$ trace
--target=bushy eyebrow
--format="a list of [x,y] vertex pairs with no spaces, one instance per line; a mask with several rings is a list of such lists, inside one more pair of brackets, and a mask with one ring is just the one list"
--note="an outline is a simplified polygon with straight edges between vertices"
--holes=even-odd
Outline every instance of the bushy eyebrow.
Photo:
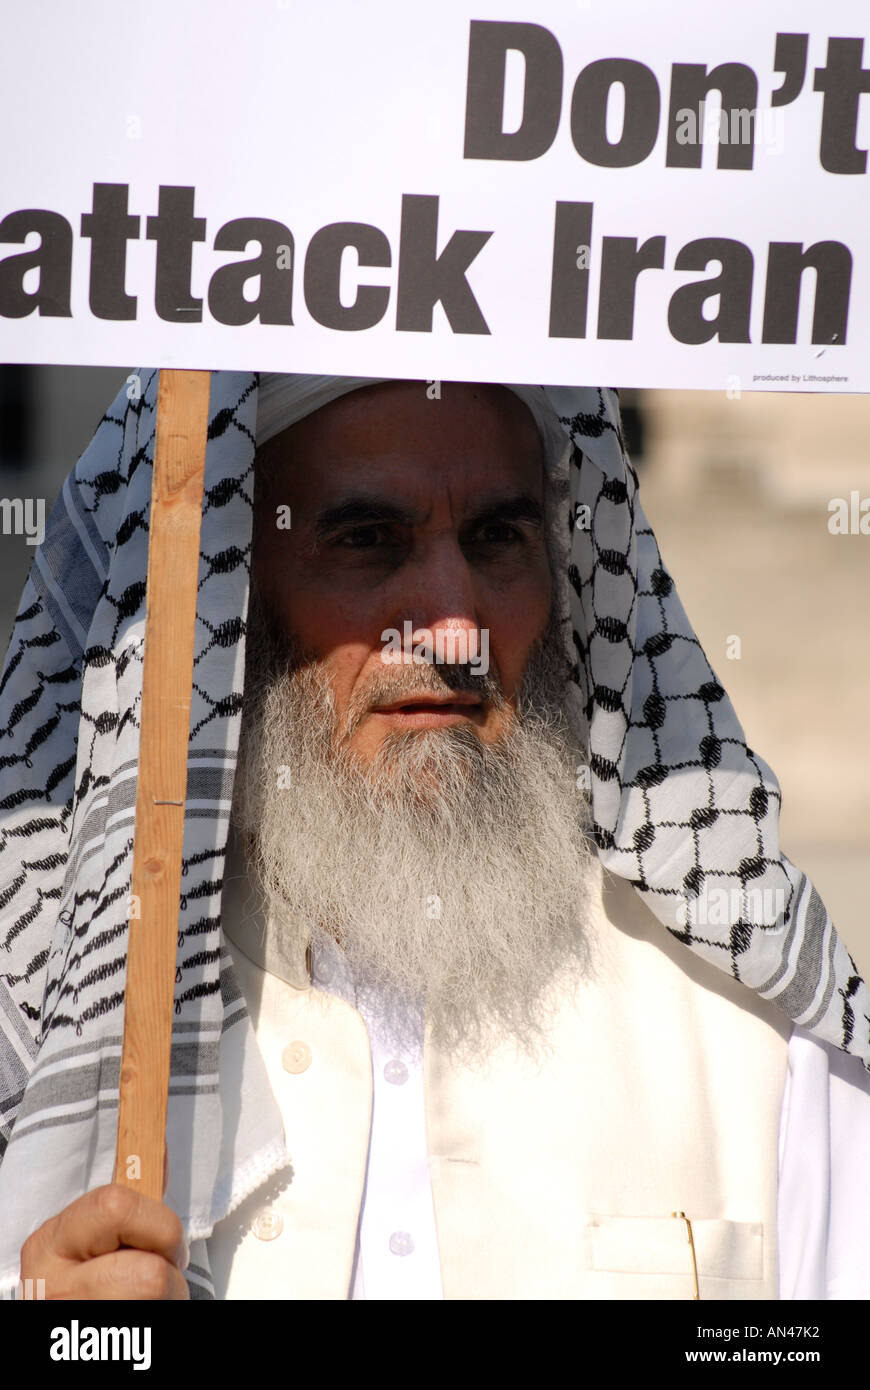
[[543,511],[540,503],[530,495],[522,494],[496,500],[485,504],[468,519],[467,524],[476,526],[498,522],[523,522],[537,526],[543,523]]
[[[420,524],[425,518],[419,513],[402,507],[389,499],[372,495],[357,495],[318,512],[314,526],[315,542],[319,543],[342,527],[390,523],[405,526]],[[541,504],[529,494],[514,494],[503,497],[486,499],[464,522],[465,527],[515,521],[540,526],[544,520]]]
[[347,526],[390,523],[411,526],[420,520],[418,514],[409,511],[386,499],[374,496],[362,495],[348,498],[336,505],[322,510],[315,518],[314,533],[316,542],[320,542],[340,528]]

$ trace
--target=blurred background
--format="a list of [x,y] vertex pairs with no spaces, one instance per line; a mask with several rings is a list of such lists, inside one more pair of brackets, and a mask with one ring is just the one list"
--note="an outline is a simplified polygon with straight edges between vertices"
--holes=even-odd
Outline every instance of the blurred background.
[[[831,499],[870,498],[870,397],[830,395],[680,391],[622,391],[620,395],[631,455],[641,479],[641,498],[685,607],[709,658],[738,712],[749,744],[775,771],[783,792],[782,848],[814,881],[865,978],[870,978],[870,916],[863,878],[870,868],[870,726],[864,726],[870,697],[870,535],[830,533]],[[129,373],[125,370],[76,367],[0,366],[0,499],[44,498],[47,519],[65,478]],[[0,505],[0,650],[3,656],[35,547],[12,529],[12,511]]]

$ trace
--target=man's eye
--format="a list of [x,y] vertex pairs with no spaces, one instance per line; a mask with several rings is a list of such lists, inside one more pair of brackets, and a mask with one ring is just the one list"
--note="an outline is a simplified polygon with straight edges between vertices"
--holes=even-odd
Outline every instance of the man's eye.
[[384,539],[385,528],[379,525],[372,524],[358,526],[344,532],[336,538],[336,544],[345,548],[364,549],[373,548]]
[[477,541],[486,544],[504,545],[521,542],[524,538],[518,528],[506,522],[491,522],[480,528],[476,534]]

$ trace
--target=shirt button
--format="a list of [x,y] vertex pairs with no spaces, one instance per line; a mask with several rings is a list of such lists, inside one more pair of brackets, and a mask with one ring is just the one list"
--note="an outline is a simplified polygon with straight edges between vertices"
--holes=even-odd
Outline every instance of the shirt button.
[[333,980],[335,974],[333,963],[326,957],[321,955],[315,958],[314,967],[314,975],[318,982],[327,985]]
[[282,1063],[285,1070],[293,1074],[298,1074],[304,1072],[311,1065],[312,1055],[310,1047],[304,1041],[293,1041],[282,1050]]
[[251,1227],[253,1233],[258,1240],[269,1241],[278,1237],[283,1229],[283,1218],[277,1210],[271,1207],[265,1207],[256,1216]]
[[410,1234],[403,1231],[395,1231],[389,1238],[389,1248],[391,1252],[396,1255],[407,1255],[413,1252],[414,1248],[414,1243]]
[[388,1082],[395,1085],[403,1085],[408,1079],[408,1070],[405,1064],[401,1060],[393,1059],[386,1063],[383,1070],[383,1075]]

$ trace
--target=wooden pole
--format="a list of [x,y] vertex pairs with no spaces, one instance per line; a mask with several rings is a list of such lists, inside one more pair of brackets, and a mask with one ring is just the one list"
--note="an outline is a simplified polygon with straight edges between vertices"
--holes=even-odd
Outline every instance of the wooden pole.
[[115,1180],[159,1200],[163,1195],[164,1153],[177,947],[196,604],[210,381],[209,371],[160,370],[148,556],[140,753],[135,818],[130,921]]

